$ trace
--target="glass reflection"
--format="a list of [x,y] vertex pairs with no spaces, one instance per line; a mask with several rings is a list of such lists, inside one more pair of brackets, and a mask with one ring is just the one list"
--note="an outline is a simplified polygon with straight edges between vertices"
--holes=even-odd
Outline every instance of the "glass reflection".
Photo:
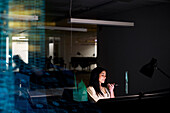
[[[97,50],[96,31],[90,30],[97,28],[93,26],[88,26],[88,31],[86,32],[75,31],[54,30],[50,29],[46,29],[46,26],[54,27],[59,26],[64,27],[61,21],[46,21],[50,19],[45,19],[46,15],[45,10],[45,0],[10,0],[4,1],[0,0],[1,4],[0,5],[1,16],[0,21],[2,26],[0,28],[0,41],[1,45],[0,54],[1,59],[0,62],[0,87],[0,111],[5,112],[56,112],[62,111],[63,112],[73,112],[75,111],[80,112],[91,109],[85,109],[90,106],[94,106],[88,103],[86,88],[89,82],[89,76],[91,71],[96,65]],[[65,23],[67,27],[71,28],[73,27],[77,28],[81,26],[71,26],[67,23]],[[95,105],[93,109],[95,112]],[[80,102],[86,102],[83,104]]]

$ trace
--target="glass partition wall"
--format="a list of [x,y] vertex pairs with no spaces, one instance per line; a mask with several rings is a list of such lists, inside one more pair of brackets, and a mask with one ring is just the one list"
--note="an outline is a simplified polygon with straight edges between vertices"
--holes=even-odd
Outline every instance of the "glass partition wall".
[[[54,15],[49,15],[48,10],[47,1],[43,0],[7,0],[5,1],[1,1],[0,16],[1,27],[0,28],[1,36],[0,34],[1,51],[0,55],[1,59],[0,66],[1,64],[0,71],[1,74],[0,79],[0,99],[2,100],[0,103],[0,111],[5,112],[3,113],[10,112],[51,112],[66,111],[68,112],[72,109],[66,109],[61,103],[67,104],[69,102],[88,102],[86,87],[89,82],[89,76],[92,69],[96,67],[97,47],[96,25],[87,25],[75,24],[67,23],[71,15],[66,18],[62,18],[58,17],[58,14]],[[70,1],[66,4],[70,10],[70,3]],[[75,104],[71,104],[70,108],[71,107],[75,107]],[[68,12],[70,13],[69,9]]]

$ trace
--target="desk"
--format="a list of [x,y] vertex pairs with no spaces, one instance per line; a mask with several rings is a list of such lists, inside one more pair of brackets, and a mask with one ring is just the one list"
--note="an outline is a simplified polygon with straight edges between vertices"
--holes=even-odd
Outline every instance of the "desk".
[[170,109],[166,106],[169,105],[170,99],[170,89],[167,90],[159,92],[149,93],[145,93],[141,94],[133,95],[122,96],[110,99],[103,99],[99,100],[96,104],[101,108],[103,112],[107,111],[114,112],[112,111],[127,112],[146,112],[162,110],[160,111],[162,112]]

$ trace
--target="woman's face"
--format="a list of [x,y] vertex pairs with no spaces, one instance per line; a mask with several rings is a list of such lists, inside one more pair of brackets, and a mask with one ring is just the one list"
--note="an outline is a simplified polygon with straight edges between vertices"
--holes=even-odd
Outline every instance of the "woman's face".
[[104,83],[106,78],[106,71],[102,71],[99,75],[99,83]]

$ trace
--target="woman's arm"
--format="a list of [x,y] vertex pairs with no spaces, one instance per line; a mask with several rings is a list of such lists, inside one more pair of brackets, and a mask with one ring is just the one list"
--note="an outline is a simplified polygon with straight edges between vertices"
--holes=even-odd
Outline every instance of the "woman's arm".
[[87,92],[90,97],[89,99],[92,99],[92,101],[97,102],[99,99],[99,97],[97,96],[95,91],[93,87],[88,87],[87,90]]
[[112,91],[114,90],[110,91],[110,98],[115,98],[114,91]]

